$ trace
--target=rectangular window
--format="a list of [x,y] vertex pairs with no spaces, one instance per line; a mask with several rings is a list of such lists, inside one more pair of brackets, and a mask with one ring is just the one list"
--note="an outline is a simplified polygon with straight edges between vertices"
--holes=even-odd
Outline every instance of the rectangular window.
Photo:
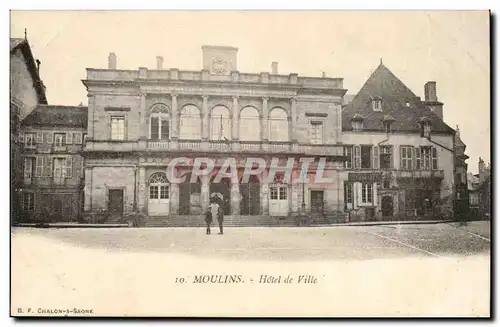
[[23,193],[23,210],[26,211],[34,211],[34,193],[29,193],[29,192],[27,193]]
[[379,150],[380,150],[378,146],[373,146],[373,169],[379,169],[380,165],[380,157]]
[[352,168],[353,154],[353,147],[351,146],[347,146],[345,147],[344,148],[344,156],[346,157],[346,161],[344,163],[344,167],[348,169],[350,169]]
[[65,174],[65,178],[72,178],[73,172],[73,157],[69,156],[68,158],[67,156],[65,163],[66,163],[65,170],[66,168]]
[[354,146],[354,168],[358,169],[361,168],[361,148],[359,145],[355,145],[357,146]]
[[34,158],[28,157],[27,156],[24,160],[24,177],[25,179],[29,179],[33,177],[33,162]]
[[36,146],[37,133],[25,133],[24,139],[25,147],[28,148],[35,148]]
[[36,177],[41,177],[43,172],[43,157],[36,157],[36,169],[35,173]]
[[125,140],[125,117],[121,116],[115,116],[111,117],[111,140]]
[[37,132],[36,135],[36,143],[38,144],[42,144],[43,142],[43,132]]
[[323,144],[323,123],[319,121],[311,121],[310,124],[310,140],[311,144]]
[[384,123],[384,125],[386,133],[391,133],[391,123]]
[[426,170],[430,170],[431,166],[431,147],[421,147],[421,169]]
[[400,148],[401,152],[400,154],[401,158],[401,167],[399,167],[403,170],[409,170],[413,169],[412,164],[412,160],[413,156],[412,155],[413,151],[412,147],[404,146]]
[[61,179],[65,177],[66,171],[66,159],[64,158],[54,158],[53,161],[53,175],[55,179]]
[[45,134],[45,139],[46,139],[48,144],[52,144],[54,139],[54,133],[52,132],[48,132],[46,133]]
[[372,146],[370,145],[362,145],[361,148],[361,168],[371,168],[372,166]]
[[166,185],[162,186],[160,186],[160,199],[169,199],[169,187]]
[[357,120],[352,122],[353,131],[362,131],[363,129],[363,121],[362,121]]
[[48,156],[43,158],[44,160],[44,168],[45,170],[44,175],[48,176],[48,177],[52,176],[53,162],[53,158]]
[[422,156],[422,152],[420,147],[416,147],[415,150],[415,169],[420,170],[418,169],[422,169],[422,162],[421,158]]
[[365,203],[372,203],[373,199],[373,184],[367,183],[363,183],[362,186],[362,202]]
[[381,146],[380,149],[380,168],[383,169],[388,169],[392,168],[392,163],[393,159],[392,154],[392,146]]
[[373,110],[376,111],[382,111],[382,100],[378,99],[376,99],[372,101]]
[[427,124],[424,124],[423,132],[425,137],[429,138],[431,133],[431,125],[429,123],[425,123]]
[[437,170],[438,168],[438,163],[437,152],[437,148],[433,147],[432,148],[432,169]]
[[[344,200],[345,204],[353,204],[353,184],[348,182],[345,182],[344,185]],[[352,209],[352,206],[351,207]]]
[[69,132],[68,132],[66,136],[66,142],[64,143],[68,144],[72,144],[73,142],[73,133]]
[[168,140],[170,137],[170,121],[167,119],[162,118],[161,121],[161,133],[160,135],[162,140]]
[[54,133],[54,144],[57,148],[58,147],[62,146],[66,144],[66,133]]
[[158,194],[159,196],[158,190],[158,186],[150,186],[150,190],[149,195],[150,199],[158,199]]
[[74,133],[73,134],[73,142],[76,144],[82,144],[82,133],[76,132]]
[[151,138],[152,140],[156,140],[159,139],[160,134],[159,129],[160,127],[159,122],[159,118],[157,117],[151,117]]

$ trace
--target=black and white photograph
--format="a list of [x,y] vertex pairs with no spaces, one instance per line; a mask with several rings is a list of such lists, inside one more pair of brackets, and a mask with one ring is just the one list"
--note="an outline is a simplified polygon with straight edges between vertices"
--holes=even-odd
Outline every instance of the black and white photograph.
[[491,12],[484,10],[425,11],[187,10],[11,10],[10,15],[10,313],[11,317],[269,317],[491,317],[491,233],[492,207],[490,39]]

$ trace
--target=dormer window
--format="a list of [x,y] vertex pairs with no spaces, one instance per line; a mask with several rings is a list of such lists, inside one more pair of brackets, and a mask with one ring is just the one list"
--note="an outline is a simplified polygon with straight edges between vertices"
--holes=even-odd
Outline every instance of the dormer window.
[[390,133],[392,130],[392,124],[395,120],[396,119],[389,115],[385,115],[383,119],[383,123],[384,129],[386,133]]
[[382,100],[380,99],[373,99],[372,101],[372,105],[373,111],[378,111],[378,112],[382,111]]
[[422,117],[420,120],[420,136],[423,137],[430,138],[431,136],[431,121],[426,117]]
[[362,131],[364,126],[363,125],[364,118],[363,116],[359,114],[355,114],[351,120],[353,131]]

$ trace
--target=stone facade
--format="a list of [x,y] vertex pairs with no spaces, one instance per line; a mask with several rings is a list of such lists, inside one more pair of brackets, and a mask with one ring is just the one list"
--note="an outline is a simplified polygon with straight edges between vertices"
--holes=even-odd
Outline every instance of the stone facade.
[[335,214],[343,210],[343,196],[338,183],[323,185],[275,182],[269,185],[263,182],[264,173],[249,183],[213,183],[214,175],[202,178],[195,183],[172,183],[165,178],[168,163],[175,158],[186,157],[191,161],[177,167],[177,174],[187,173],[193,168],[193,158],[207,157],[215,161],[215,175],[226,157],[236,157],[239,175],[243,172],[245,160],[250,157],[259,157],[270,162],[273,157],[279,157],[284,165],[288,157],[295,157],[297,166],[300,157],[325,157],[327,161],[326,175],[339,179],[338,171],[343,159],[341,141],[341,106],[345,92],[341,78],[300,77],[295,74],[281,75],[276,73],[244,74],[236,70],[235,48],[204,46],[203,69],[199,71],[184,71],[176,69],[162,69],[160,59],[157,69],[116,70],[116,55],[110,56],[110,69],[88,69],[85,84],[89,95],[88,136],[84,152],[86,158],[85,173],[85,212],[105,211],[107,216],[141,213],[149,220],[159,216],[201,215],[218,192],[222,195],[226,213],[232,216],[288,216],[296,214],[301,210]]

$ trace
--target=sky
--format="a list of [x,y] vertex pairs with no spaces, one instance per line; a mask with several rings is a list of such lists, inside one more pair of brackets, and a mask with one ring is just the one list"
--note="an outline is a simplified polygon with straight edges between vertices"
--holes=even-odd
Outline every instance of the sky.
[[424,84],[428,81],[436,81],[438,99],[444,103],[444,121],[453,128],[459,125],[462,139],[467,146],[469,171],[476,173],[478,169],[478,157],[490,162],[490,59],[489,12],[485,11],[285,11],[42,11],[11,11],[11,37],[24,37],[25,27],[35,57],[41,60],[40,72],[47,89],[47,97],[50,104],[70,105],[87,104],[86,90],[81,81],[86,75],[86,68],[106,68],[108,52],[116,52],[118,69],[136,69],[141,66],[156,69],[156,56],[164,56],[164,67],[200,71],[202,64],[201,45],[224,45],[238,47],[238,68],[239,72],[256,73],[271,70],[271,62],[279,61],[279,74],[297,73],[303,76],[321,76],[323,71],[330,77],[342,77],[348,94],[355,94],[381,61],[418,96],[424,97]]

